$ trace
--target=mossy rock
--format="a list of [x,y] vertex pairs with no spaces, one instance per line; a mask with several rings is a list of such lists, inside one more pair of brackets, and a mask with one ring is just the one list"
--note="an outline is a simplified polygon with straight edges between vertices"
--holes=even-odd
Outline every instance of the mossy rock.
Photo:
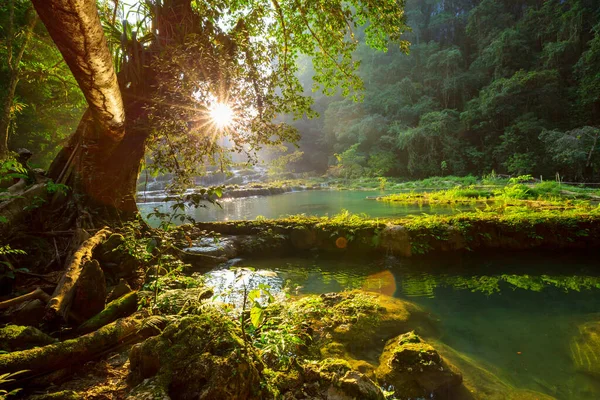
[[0,330],[0,349],[9,352],[28,349],[35,347],[48,345],[56,342],[56,339],[49,336],[34,327],[26,326],[8,325]]
[[130,366],[134,383],[140,384],[144,379],[152,378],[161,393],[168,393],[173,400],[184,399],[263,399],[259,374],[255,361],[246,351],[238,329],[232,321],[215,310],[207,309],[202,315],[186,317],[168,326],[160,336],[149,339],[143,343],[133,347],[130,354]]
[[460,385],[462,381],[462,375],[454,368],[448,365],[434,348],[413,332],[408,332],[397,337],[388,342],[381,356],[379,366],[376,371],[377,379],[385,386],[393,386],[395,390],[402,398],[425,397],[436,396]]
[[267,380],[275,390],[276,398],[293,399],[298,399],[347,400],[357,399],[366,400],[383,400],[384,396],[379,386],[367,376],[357,371],[352,370],[349,363],[342,359],[329,358],[319,361],[305,362],[300,368],[285,372],[266,371]]
[[356,290],[348,292],[327,294],[319,296],[308,296],[299,300],[292,305],[292,310],[306,320],[317,334],[315,338],[315,345],[319,348],[322,358],[333,357],[377,363],[386,341],[402,333],[413,330],[426,335],[435,335],[435,328],[429,315],[418,306],[412,303],[381,294]]
[[579,334],[572,339],[570,345],[570,352],[572,360],[578,370],[596,377],[600,378],[600,321],[595,321],[587,322],[579,326]]

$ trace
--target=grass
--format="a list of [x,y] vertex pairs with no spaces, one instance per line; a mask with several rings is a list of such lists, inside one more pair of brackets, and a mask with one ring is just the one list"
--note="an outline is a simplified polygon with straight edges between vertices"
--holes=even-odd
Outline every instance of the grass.
[[444,190],[429,192],[421,192],[399,193],[380,197],[376,200],[402,204],[462,204],[485,203],[491,204],[496,203],[500,206],[517,206],[535,202],[541,207],[569,207],[587,200],[597,200],[598,191],[594,189],[589,189],[566,185],[551,181],[534,184],[527,184],[510,181],[495,189],[471,185],[466,187],[460,186]]

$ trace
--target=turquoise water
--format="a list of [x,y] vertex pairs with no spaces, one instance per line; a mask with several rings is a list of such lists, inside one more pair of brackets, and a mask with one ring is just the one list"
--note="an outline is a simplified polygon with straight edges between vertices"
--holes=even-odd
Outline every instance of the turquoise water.
[[[576,370],[572,360],[570,342],[578,332],[577,326],[583,322],[600,319],[600,269],[592,257],[563,253],[548,254],[530,253],[514,253],[510,255],[498,254],[493,256],[459,255],[441,258],[398,260],[390,258],[366,261],[353,259],[295,258],[243,261],[239,266],[252,266],[258,270],[276,272],[270,276],[252,276],[250,286],[266,281],[276,291],[285,286],[299,294],[315,294],[357,288],[380,292],[414,302],[426,308],[439,323],[442,342],[456,350],[488,366],[504,381],[518,388],[529,389],[548,394],[560,399],[573,400],[600,399],[600,382],[585,374]],[[208,283],[217,286],[217,291],[231,285],[234,273],[226,269],[218,269],[206,275]]]
[[[453,207],[437,206],[401,205],[367,199],[367,198],[389,193],[378,191],[363,191],[311,190],[294,192],[271,196],[264,196],[233,199],[224,199],[220,201],[222,208],[207,203],[205,207],[187,209],[186,213],[198,221],[252,220],[259,216],[274,218],[296,214],[305,214],[311,216],[335,215],[344,209],[356,214],[364,213],[373,218],[398,217],[425,213],[432,214],[449,214],[472,208],[471,206],[457,206]],[[157,202],[152,203],[137,203],[140,211],[144,217],[156,207],[166,211],[171,203]]]

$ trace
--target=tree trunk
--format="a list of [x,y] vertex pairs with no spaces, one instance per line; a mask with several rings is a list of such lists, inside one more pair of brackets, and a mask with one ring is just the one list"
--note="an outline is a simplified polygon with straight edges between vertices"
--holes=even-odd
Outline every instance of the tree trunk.
[[94,0],[32,0],[39,15],[69,66],[89,105],[76,131],[51,165],[48,175],[57,182],[68,185],[77,196],[72,196],[77,203],[80,219],[79,227],[94,226],[93,220],[115,219],[132,216],[137,210],[135,203],[135,191],[138,172],[144,153],[146,133],[135,128],[144,108],[134,100],[125,107],[102,27]]

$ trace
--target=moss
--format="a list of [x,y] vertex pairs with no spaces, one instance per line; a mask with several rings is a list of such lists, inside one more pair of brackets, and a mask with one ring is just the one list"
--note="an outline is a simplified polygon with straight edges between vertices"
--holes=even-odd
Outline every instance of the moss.
[[197,397],[197,393],[203,393],[204,398],[253,399],[261,398],[260,376],[256,366],[261,364],[254,358],[252,351],[247,352],[239,330],[233,322],[215,309],[208,308],[200,315],[185,317],[167,327],[161,336],[150,339],[132,349],[130,357],[133,380],[137,383],[151,377],[175,398]]
[[0,350],[2,350],[10,352],[18,350],[23,350],[38,346],[44,346],[55,342],[57,340],[47,335],[36,328],[27,326],[8,325],[0,330]]
[[78,332],[82,333],[86,333],[94,331],[120,318],[130,315],[137,310],[138,298],[137,292],[131,292],[109,303],[106,308],[83,324],[78,328]]
[[31,400],[78,400],[82,398],[78,393],[70,390],[65,390],[63,391],[59,391],[57,392],[38,395],[35,395],[28,397]]

